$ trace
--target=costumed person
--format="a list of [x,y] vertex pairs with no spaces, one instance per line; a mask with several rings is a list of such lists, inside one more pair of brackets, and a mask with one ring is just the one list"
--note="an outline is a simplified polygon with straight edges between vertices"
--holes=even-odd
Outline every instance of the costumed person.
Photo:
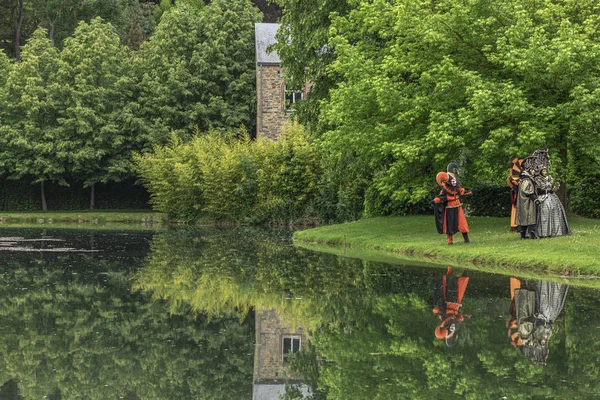
[[436,285],[434,292],[434,307],[431,311],[439,318],[440,322],[435,331],[435,335],[437,339],[444,340],[449,347],[455,346],[458,340],[457,332],[465,318],[471,318],[471,315],[462,313],[462,300],[465,294],[469,279],[467,276],[467,270],[463,270],[460,277],[453,277],[453,266],[447,266],[447,273],[441,276]]
[[514,158],[512,162],[512,166],[509,170],[509,175],[507,181],[509,188],[510,186],[511,210],[510,223],[511,231],[516,231],[518,227],[515,221],[516,215],[516,205],[518,193],[519,183],[519,179],[521,171],[521,162],[518,158]]
[[435,197],[432,201],[438,233],[447,235],[449,245],[453,245],[453,235],[461,231],[465,243],[471,243],[468,235],[469,229],[460,200],[461,196],[471,195],[473,193],[461,187],[460,182],[457,177],[458,169],[456,163],[450,163],[447,168],[447,172],[439,172],[436,177],[436,181],[442,188],[439,195]]
[[564,284],[538,280],[522,280],[511,276],[510,281],[510,289],[511,303],[506,324],[511,345],[519,349],[525,357],[538,364],[545,365],[549,352],[548,342],[556,328],[555,322],[564,307],[569,287]]
[[565,209],[559,199],[555,192],[559,187],[559,183],[553,181],[547,168],[542,168],[540,174],[535,177],[537,196],[539,202],[539,206],[537,218],[536,231],[538,237],[550,237],[567,235],[571,233],[567,220]]
[[526,158],[522,163],[523,170],[521,172],[519,180],[519,187],[516,199],[516,204],[515,223],[518,227],[517,229],[520,233],[522,239],[526,239],[528,234],[531,239],[538,239],[535,231],[537,219],[537,198],[534,178],[535,170],[528,165],[531,158]]

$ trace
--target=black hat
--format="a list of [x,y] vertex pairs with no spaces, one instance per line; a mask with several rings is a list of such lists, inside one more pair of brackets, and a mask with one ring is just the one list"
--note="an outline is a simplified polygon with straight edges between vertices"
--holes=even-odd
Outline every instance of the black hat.
[[458,167],[456,163],[452,162],[453,163],[449,163],[447,167],[447,172],[450,173],[451,173],[456,176],[457,174],[458,176]]

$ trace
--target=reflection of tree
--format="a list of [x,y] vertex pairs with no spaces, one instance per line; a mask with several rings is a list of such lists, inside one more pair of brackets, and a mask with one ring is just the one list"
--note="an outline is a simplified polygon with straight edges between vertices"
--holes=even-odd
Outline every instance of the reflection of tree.
[[[571,337],[572,326],[566,343],[564,323],[560,318],[556,322],[559,331],[550,340],[551,353],[546,367],[533,364],[510,346],[506,333],[505,322],[509,305],[508,278],[470,273],[469,295],[464,299],[465,309],[477,317],[460,329],[461,339],[457,347],[450,349],[432,336],[437,321],[431,318],[432,296],[431,289],[443,270],[423,270],[343,258],[294,249],[285,240],[258,230],[224,230],[207,232],[168,232],[156,238],[146,265],[137,275],[137,286],[179,307],[183,303],[200,312],[245,311],[252,307],[269,309],[275,307],[281,317],[310,329],[312,353],[296,356],[292,363],[313,387],[315,398],[352,399],[428,399],[437,397],[485,399],[490,398],[566,398],[599,391],[597,381],[600,369],[590,355],[585,371],[590,380],[586,388],[581,387],[576,358],[580,356],[575,350],[580,342],[597,348],[592,338],[583,340]],[[565,365],[564,359],[569,359],[572,366]]]
[[251,392],[253,320],[248,320],[241,324],[237,315],[216,314],[209,320],[201,316],[196,317],[175,307],[169,310],[162,301],[150,301],[147,295],[130,291],[130,275],[137,261],[130,258],[124,260],[74,255],[33,260],[27,263],[13,261],[0,266],[0,336],[0,386],[9,381],[18,382],[19,393],[24,398],[64,398],[108,399],[121,397],[151,399],[247,399]]

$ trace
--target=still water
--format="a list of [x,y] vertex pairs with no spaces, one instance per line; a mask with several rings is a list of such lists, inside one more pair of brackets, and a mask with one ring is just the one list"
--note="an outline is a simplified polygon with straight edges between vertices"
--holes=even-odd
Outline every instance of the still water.
[[[598,398],[600,391],[600,295],[593,281],[561,283],[479,273],[457,269],[411,267],[340,257],[292,247],[289,233],[246,228],[230,229],[175,229],[167,231],[102,231],[3,228],[0,232],[0,399],[243,399],[266,400],[303,398],[348,400],[461,398],[488,399]],[[462,303],[457,313],[452,303]]]

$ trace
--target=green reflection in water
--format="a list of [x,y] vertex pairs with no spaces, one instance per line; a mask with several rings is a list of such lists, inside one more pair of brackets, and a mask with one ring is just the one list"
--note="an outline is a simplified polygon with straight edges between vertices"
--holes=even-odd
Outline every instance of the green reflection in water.
[[186,306],[197,312],[212,315],[235,312],[243,316],[251,309],[274,309],[287,324],[301,326],[308,330],[311,342],[310,351],[292,362],[314,389],[315,398],[348,399],[430,399],[435,397],[484,399],[489,398],[595,398],[600,392],[599,382],[600,330],[596,301],[598,293],[589,289],[572,288],[568,295],[565,308],[555,323],[556,329],[549,343],[550,353],[546,367],[534,364],[509,344],[505,323],[510,305],[508,277],[473,272],[463,303],[464,311],[476,317],[463,323],[458,346],[450,348],[433,336],[438,321],[431,311],[434,285],[445,269],[416,268],[350,259],[293,248],[286,236],[253,229],[207,230],[186,230],[164,233],[154,238],[146,266],[136,274],[136,288],[169,302],[174,310]]
[[[46,231],[44,235],[64,239],[68,245],[81,250],[93,248],[98,252],[0,252],[0,374],[0,394],[11,399],[102,399],[249,399],[252,389],[253,315],[244,318],[241,322],[238,314],[216,313],[210,319],[202,315],[195,315],[161,301],[152,301],[147,294],[131,291],[132,273],[143,264],[151,234],[117,232],[93,233],[61,231],[51,232]],[[38,230],[2,230],[2,236],[41,237]],[[41,248],[40,242],[34,242],[33,248]]]

